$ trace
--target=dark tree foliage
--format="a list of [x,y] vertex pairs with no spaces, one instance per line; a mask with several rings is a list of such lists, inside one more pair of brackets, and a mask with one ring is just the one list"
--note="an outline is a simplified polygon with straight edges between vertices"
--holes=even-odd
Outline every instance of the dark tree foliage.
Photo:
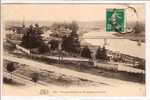
[[85,46],[82,51],[81,54],[82,57],[89,58],[89,59],[92,58],[90,48],[89,50],[88,46]]
[[39,52],[41,53],[45,53],[49,51],[49,49],[48,45],[44,44],[46,43],[41,43],[40,47],[39,48]]
[[37,26],[39,25],[35,25],[35,29],[31,24],[30,27],[27,29],[26,34],[25,33],[22,39],[22,45],[26,48],[31,48],[29,49],[36,48],[40,48],[38,47],[43,46],[44,42],[43,42],[41,34],[43,34],[42,30],[39,30],[41,29]]
[[63,50],[70,53],[79,53],[80,51],[80,43],[78,39],[73,37],[71,34],[70,36],[66,37],[68,36],[64,36],[62,40],[62,50]]
[[14,63],[12,62],[10,63],[8,63],[7,66],[7,71],[9,72],[13,72],[15,70]]
[[13,62],[9,62],[11,63],[8,63],[6,68],[9,73],[11,73],[11,80],[12,78],[12,72],[16,70],[16,69]]
[[96,52],[96,56],[95,54],[96,59],[100,60],[101,58],[102,60],[102,52],[101,47],[99,47]]
[[107,51],[105,47],[105,46],[102,48],[99,47],[96,52],[96,55],[95,56],[97,60],[107,60]]
[[102,51],[102,60],[107,60],[107,51],[105,47],[106,46],[103,46]]
[[62,50],[69,52],[72,52],[73,47],[72,49],[72,44],[73,38],[70,36],[66,37],[68,36],[64,36],[62,40]]
[[39,77],[39,73],[35,73],[37,72],[31,74],[32,81],[36,83],[37,81],[38,83]]
[[137,68],[145,70],[145,61],[139,61],[138,65],[134,66]]
[[64,26],[68,28],[72,31],[71,32],[70,34],[66,36],[66,35],[63,36],[62,43],[62,50],[64,50],[70,53],[80,53],[80,47],[79,34],[78,36],[77,32],[79,28],[78,25],[74,20],[72,23],[67,24],[69,25]]
[[59,49],[58,48],[59,44],[59,41],[57,40],[52,39],[49,43],[51,45],[50,49],[53,50]]
[[75,47],[73,49],[73,53],[80,53],[80,49],[81,47],[80,42],[78,38],[74,39],[72,44],[74,45],[71,47]]

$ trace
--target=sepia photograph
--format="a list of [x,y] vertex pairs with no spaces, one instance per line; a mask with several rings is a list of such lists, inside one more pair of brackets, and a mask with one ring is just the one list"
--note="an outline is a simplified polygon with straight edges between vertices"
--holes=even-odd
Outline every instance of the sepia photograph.
[[106,3],[90,4],[54,4],[50,3],[48,4],[4,4],[1,6],[2,14],[2,29],[3,49],[3,64],[2,68],[3,76],[3,83],[2,90],[4,96],[36,96],[40,95],[57,96],[146,96],[146,84],[145,52],[145,5],[141,3],[136,4],[122,3],[112,3],[104,4]]

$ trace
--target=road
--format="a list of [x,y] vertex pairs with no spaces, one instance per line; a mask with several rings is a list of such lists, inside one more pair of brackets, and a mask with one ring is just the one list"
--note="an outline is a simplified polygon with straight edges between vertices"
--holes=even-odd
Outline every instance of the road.
[[[144,70],[136,68],[130,67],[123,63],[109,62],[110,63],[108,64],[104,64],[107,65],[104,67],[107,67],[108,66],[109,68],[109,64],[111,65],[117,65],[114,67],[117,67],[118,71],[124,71],[134,73],[143,73],[144,75],[145,71]],[[85,61],[85,62],[89,61],[89,59],[83,58],[67,57],[63,57],[63,60],[72,61]],[[56,56],[44,56],[50,59],[54,59],[56,60],[60,59]],[[101,65],[101,63],[95,62],[94,61],[95,64],[94,65],[101,67],[98,65]]]

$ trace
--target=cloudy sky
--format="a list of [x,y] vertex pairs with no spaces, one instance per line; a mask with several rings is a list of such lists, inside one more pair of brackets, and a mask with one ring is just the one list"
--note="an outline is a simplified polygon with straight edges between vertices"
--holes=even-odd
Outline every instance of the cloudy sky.
[[[107,8],[127,8],[128,5],[126,4],[105,4],[6,4],[2,6],[3,15],[4,20],[11,20],[18,21],[22,21],[23,19],[27,21],[64,21],[70,21],[74,20],[81,21],[91,21],[104,20],[105,18],[105,13]],[[144,20],[144,5],[139,4],[137,5],[135,4],[130,6],[135,7],[140,14],[139,18],[142,20]]]

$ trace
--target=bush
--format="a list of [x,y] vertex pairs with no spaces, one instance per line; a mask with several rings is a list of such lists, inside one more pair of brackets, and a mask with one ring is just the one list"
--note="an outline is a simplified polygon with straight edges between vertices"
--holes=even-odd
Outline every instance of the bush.
[[39,77],[39,73],[35,73],[37,72],[31,74],[32,81],[36,83],[37,81],[38,83]]
[[59,44],[59,41],[57,40],[52,39],[49,43],[51,45],[50,49],[53,50],[59,49],[58,48]]
[[82,51],[81,54],[81,56],[89,59],[92,58],[90,48],[89,50],[88,46],[85,46]]
[[6,68],[9,73],[11,73],[11,81],[12,79],[13,70],[14,72],[16,69],[14,65],[14,62],[9,62],[11,63],[8,63]]

